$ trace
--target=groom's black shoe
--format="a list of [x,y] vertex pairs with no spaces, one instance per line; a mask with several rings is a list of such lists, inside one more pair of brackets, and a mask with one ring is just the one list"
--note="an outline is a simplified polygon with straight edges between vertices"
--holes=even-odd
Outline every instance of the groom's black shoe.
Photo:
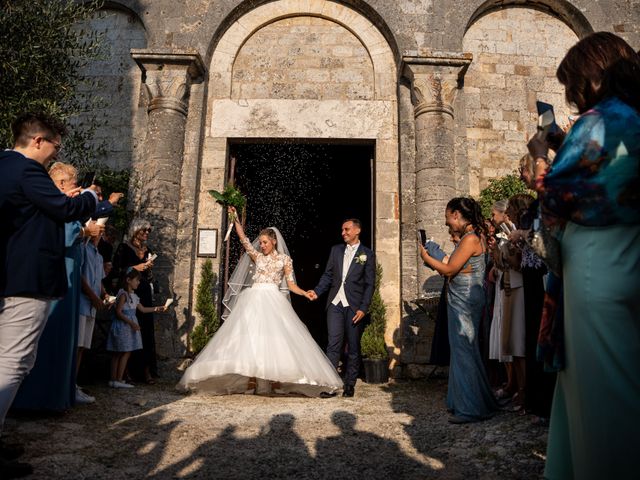
[[353,397],[354,395],[354,386],[349,385],[345,385],[344,387],[342,396],[345,397]]

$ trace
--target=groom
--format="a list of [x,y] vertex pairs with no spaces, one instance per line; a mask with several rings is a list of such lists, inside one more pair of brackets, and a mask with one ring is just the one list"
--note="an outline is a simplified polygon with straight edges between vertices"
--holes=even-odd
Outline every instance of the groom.
[[342,223],[342,237],[345,243],[332,248],[325,271],[314,290],[309,291],[315,298],[329,290],[327,313],[328,339],[327,355],[336,369],[343,350],[345,335],[348,346],[348,357],[345,370],[343,396],[352,398],[360,366],[360,341],[364,326],[362,321],[368,310],[374,290],[376,260],[372,251],[360,243],[361,222],[357,219],[348,219]]

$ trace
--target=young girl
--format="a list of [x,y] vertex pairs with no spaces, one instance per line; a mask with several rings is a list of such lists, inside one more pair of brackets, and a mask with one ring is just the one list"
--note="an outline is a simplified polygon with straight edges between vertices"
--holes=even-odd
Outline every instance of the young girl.
[[134,386],[122,380],[132,351],[142,349],[142,339],[139,325],[136,318],[136,310],[145,313],[162,312],[168,310],[165,306],[151,307],[146,307],[141,304],[138,296],[133,292],[140,284],[140,272],[129,266],[127,270],[116,298],[116,307],[107,342],[107,350],[113,352],[111,364],[111,379],[108,386],[115,388],[130,388]]

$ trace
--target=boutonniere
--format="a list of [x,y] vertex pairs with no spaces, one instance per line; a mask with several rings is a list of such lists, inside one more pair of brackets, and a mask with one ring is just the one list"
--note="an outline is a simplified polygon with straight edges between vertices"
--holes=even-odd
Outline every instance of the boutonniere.
[[363,253],[356,255],[355,260],[357,264],[363,265],[366,263],[367,259],[367,255]]

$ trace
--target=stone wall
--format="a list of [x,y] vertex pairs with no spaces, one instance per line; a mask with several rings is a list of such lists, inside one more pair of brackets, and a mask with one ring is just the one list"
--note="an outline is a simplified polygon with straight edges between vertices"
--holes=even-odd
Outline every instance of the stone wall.
[[359,100],[373,99],[374,94],[374,82],[373,67],[367,51],[360,41],[344,27],[334,22],[319,17],[300,16],[283,19],[267,25],[250,37],[237,54],[233,68],[231,99],[245,98],[326,99]]
[[[164,267],[178,299],[172,323],[163,318],[159,334],[161,354],[183,354],[188,333],[194,325],[193,295],[201,263],[195,253],[197,228],[223,228],[222,212],[207,193],[207,189],[221,189],[228,171],[228,142],[240,137],[357,138],[376,141],[375,245],[386,276],[382,294],[390,307],[387,343],[404,364],[424,364],[429,353],[432,325],[411,303],[420,293],[424,273],[415,252],[415,228],[430,205],[416,204],[429,195],[477,194],[489,178],[513,171],[535,126],[535,98],[554,104],[560,121],[568,113],[554,75],[559,59],[578,37],[597,30],[615,31],[640,49],[640,15],[636,1],[620,0],[464,0],[457,2],[422,0],[229,0],[176,2],[172,0],[118,0],[107,4],[124,6],[109,18],[97,21],[91,27],[108,30],[111,60],[91,66],[92,73],[108,81],[104,93],[113,103],[105,113],[109,126],[100,134],[110,142],[108,160],[114,166],[134,165],[134,170],[147,174],[155,168],[150,151],[166,160],[181,193],[168,195],[157,214],[172,225],[167,238],[154,237],[154,246],[176,254]],[[437,151],[431,161],[428,147],[435,145],[435,136],[424,134],[429,101],[416,111],[416,84],[424,97],[431,80],[446,88],[449,97],[444,114],[437,104],[435,115],[447,124],[447,143],[440,146],[448,159],[441,173],[447,177],[447,192],[425,192],[425,171],[442,160]],[[155,74],[161,83],[170,63],[177,69],[184,55],[195,57],[207,72],[177,82],[175,91],[145,95],[157,86],[146,72],[147,86],[141,86],[142,75],[129,56],[129,48],[147,46],[147,54],[158,57]],[[444,64],[422,72],[425,59],[457,63],[468,52],[474,57],[458,92]],[[182,115],[179,135],[162,134],[163,122],[147,123],[155,113],[146,110],[154,102]],[[446,234],[438,204],[428,222],[436,238]],[[152,177],[148,185],[134,185],[134,193],[157,189],[158,181]],[[415,79],[406,79],[403,59],[411,59]],[[425,367],[406,370],[420,373]]]
[[578,39],[566,24],[548,14],[526,8],[511,8],[493,12],[481,18],[468,29],[463,42],[463,51],[473,53],[474,59],[464,79],[464,95],[466,106],[466,124],[467,154],[469,164],[470,194],[476,196],[487,184],[489,179],[501,177],[517,170],[520,157],[526,152],[526,139],[536,130],[536,99],[553,104],[558,124],[567,124],[570,111],[564,99],[564,89],[555,77],[556,69],[566,52]]
[[[96,160],[118,170],[132,167],[132,157],[141,146],[139,137],[144,135],[144,130],[139,134],[134,131],[136,124],[135,118],[139,110],[139,104],[142,103],[142,112],[146,114],[146,96],[141,90],[141,79],[140,70],[130,55],[130,48],[145,48],[146,38],[143,26],[135,15],[119,10],[108,9],[100,12],[86,25],[79,26],[104,33],[103,47],[103,58],[93,62],[84,69],[83,73],[94,78],[99,86],[98,91],[91,93],[105,106],[91,112],[102,124],[94,134],[94,143],[105,146],[105,155]],[[81,124],[84,118],[80,117],[77,121]]]

